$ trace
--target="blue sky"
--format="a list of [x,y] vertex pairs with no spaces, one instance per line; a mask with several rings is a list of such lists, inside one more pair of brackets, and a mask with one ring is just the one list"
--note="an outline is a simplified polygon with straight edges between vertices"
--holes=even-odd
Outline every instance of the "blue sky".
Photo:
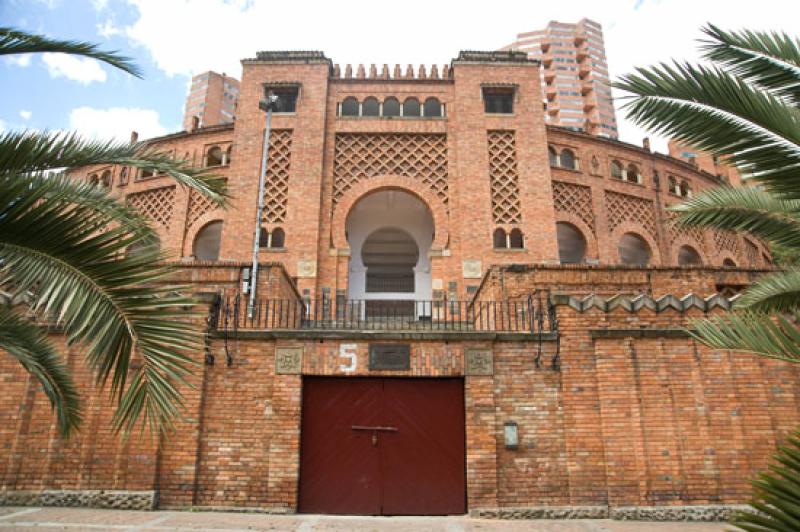
[[[0,128],[77,129],[90,136],[126,138],[134,128],[145,138],[180,129],[185,94],[192,74],[211,69],[239,77],[241,58],[253,56],[258,49],[320,49],[337,63],[445,64],[462,49],[495,49],[512,41],[517,33],[537,29],[553,19],[571,23],[585,16],[603,24],[609,66],[612,77],[628,72],[635,66],[677,58],[695,60],[700,26],[709,21],[728,28],[780,29],[800,36],[797,0],[761,0],[755,10],[753,2],[723,0],[565,0],[552,1],[510,0],[444,2],[405,0],[402,5],[364,0],[274,2],[267,0],[0,0],[0,24],[57,37],[92,41],[135,58],[145,77],[143,81],[97,63],[54,56],[32,55],[21,64],[18,59],[0,58]],[[626,121],[618,109],[621,139],[638,144],[646,133]],[[665,152],[665,139],[654,138],[654,148]]]

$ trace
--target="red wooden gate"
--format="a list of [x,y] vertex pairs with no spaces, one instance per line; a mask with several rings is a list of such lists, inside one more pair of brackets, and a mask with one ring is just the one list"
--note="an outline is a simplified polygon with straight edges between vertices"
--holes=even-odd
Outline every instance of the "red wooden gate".
[[465,513],[465,440],[463,382],[459,379],[345,378],[310,378],[304,378],[299,499],[299,511],[309,513],[385,515],[440,515]]

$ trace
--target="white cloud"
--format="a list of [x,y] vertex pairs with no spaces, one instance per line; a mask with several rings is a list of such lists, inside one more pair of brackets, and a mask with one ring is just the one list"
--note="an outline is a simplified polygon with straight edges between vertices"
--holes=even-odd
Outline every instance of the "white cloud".
[[160,124],[160,117],[157,111],[151,109],[131,108],[119,108],[97,109],[84,106],[72,110],[69,117],[69,123],[70,129],[78,131],[84,136],[106,140],[113,139],[124,141],[129,140],[131,131],[137,131],[141,139],[149,138],[166,134],[169,130]]
[[19,113],[20,117],[24,120],[26,120],[26,121],[30,119],[32,115],[32,112],[27,110],[20,110]]
[[2,120],[0,120],[0,133],[2,133],[6,131],[7,127],[6,123]]
[[93,7],[96,11],[100,11],[105,9],[108,5],[108,0],[91,0],[92,2]]
[[96,60],[88,58],[79,58],[71,55],[58,53],[46,53],[41,57],[46,66],[51,77],[55,78],[62,77],[87,85],[94,81],[101,82],[105,82],[107,78],[107,74]]
[[122,32],[118,27],[114,25],[113,21],[109,18],[102,24],[97,24],[97,30],[99,35],[107,39]]
[[6,58],[6,62],[12,65],[22,67],[26,67],[30,65],[32,54],[21,54],[19,55],[11,55]]
[[[462,49],[496,49],[514,40],[515,34],[544,27],[550,19],[571,22],[587,16],[603,25],[611,77],[631,71],[633,67],[675,58],[696,60],[699,28],[709,21],[726,28],[782,29],[800,35],[800,18],[785,15],[796,11],[796,0],[761,0],[757,9],[726,0],[582,0],[550,2],[528,2],[495,0],[487,10],[485,1],[463,0],[455,11],[451,3],[426,0],[406,0],[400,10],[396,5],[362,0],[345,1],[303,0],[280,4],[266,0],[172,0],[126,0],[138,10],[138,18],[125,30],[131,41],[147,50],[158,67],[168,75],[189,75],[211,69],[239,77],[241,70],[239,59],[254,56],[257,50],[314,49],[322,50],[337,63],[416,64],[448,63]],[[618,110],[622,139],[639,143],[645,133],[626,121]],[[667,145],[662,141],[654,141],[654,147],[664,151]]]

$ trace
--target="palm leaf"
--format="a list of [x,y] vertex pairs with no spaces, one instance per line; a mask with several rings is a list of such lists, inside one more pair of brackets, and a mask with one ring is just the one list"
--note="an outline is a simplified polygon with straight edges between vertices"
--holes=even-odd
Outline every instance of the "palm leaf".
[[[196,303],[192,298],[181,296],[177,288],[163,286],[172,269],[161,263],[161,256],[151,248],[132,256],[124,256],[125,248],[143,240],[143,235],[134,234],[101,209],[65,201],[49,189],[51,201],[42,201],[46,180],[18,178],[14,180],[0,179],[0,285],[13,287],[18,293],[29,292],[33,296],[32,308],[38,315],[55,319],[63,328],[70,344],[79,342],[86,347],[86,359],[101,384],[110,380],[112,393],[120,403],[113,422],[118,429],[131,430],[139,420],[154,431],[168,429],[182,407],[178,386],[183,384],[194,362],[190,355],[200,347],[201,334],[187,319],[193,316],[188,310]],[[132,370],[131,361],[134,357],[141,361],[141,367]],[[133,375],[128,383],[129,369]]]
[[36,325],[18,315],[10,307],[0,306],[0,347],[18,361],[32,377],[38,381],[56,413],[59,432],[66,438],[79,426],[81,419],[79,408],[79,395],[66,366],[57,352],[47,339],[45,333]]
[[698,341],[714,349],[731,350],[748,352],[767,357],[795,363],[800,362],[800,332],[795,325],[784,316],[776,316],[750,310],[744,310],[723,315],[691,321],[689,333]]
[[672,207],[679,215],[676,221],[679,225],[734,231],[748,232],[760,238],[779,245],[800,247],[800,200],[782,200],[767,192],[750,187],[716,187],[707,190],[682,204]]
[[663,63],[659,66],[637,69],[636,73],[624,76],[614,86],[634,94],[624,106],[628,117],[641,126],[652,131],[687,143],[709,152],[727,156],[729,161],[768,185],[771,191],[781,194],[785,198],[800,198],[800,116],[797,109],[788,106],[778,97],[750,86],[744,81],[719,69],[677,63],[670,65]]
[[794,270],[783,272],[777,272],[761,277],[748,287],[736,301],[736,307],[745,308],[764,313],[795,312],[800,304],[800,271]]
[[101,50],[94,44],[80,41],[51,39],[43,36],[29,33],[17,29],[6,27],[0,27],[0,55],[51,52],[85,56],[93,58],[113,66],[140,78],[142,77],[141,70],[134,64],[130,58],[121,55],[116,51],[105,52]]
[[702,30],[711,39],[701,41],[704,57],[730,70],[733,74],[787,99],[788,103],[797,106],[800,102],[800,42],[784,33],[772,32],[738,31],[725,31],[710,24]]

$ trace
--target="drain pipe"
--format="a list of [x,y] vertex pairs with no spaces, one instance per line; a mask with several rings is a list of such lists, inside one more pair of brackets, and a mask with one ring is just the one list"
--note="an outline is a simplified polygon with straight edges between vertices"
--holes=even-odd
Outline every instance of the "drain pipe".
[[261,223],[264,206],[264,198],[265,184],[269,152],[269,143],[271,132],[271,123],[272,111],[275,109],[278,97],[271,92],[268,92],[265,99],[259,102],[259,108],[266,112],[266,119],[259,182],[253,248],[252,263],[249,288],[250,294],[247,313],[249,318],[253,317],[255,303],[257,280],[261,230]]

